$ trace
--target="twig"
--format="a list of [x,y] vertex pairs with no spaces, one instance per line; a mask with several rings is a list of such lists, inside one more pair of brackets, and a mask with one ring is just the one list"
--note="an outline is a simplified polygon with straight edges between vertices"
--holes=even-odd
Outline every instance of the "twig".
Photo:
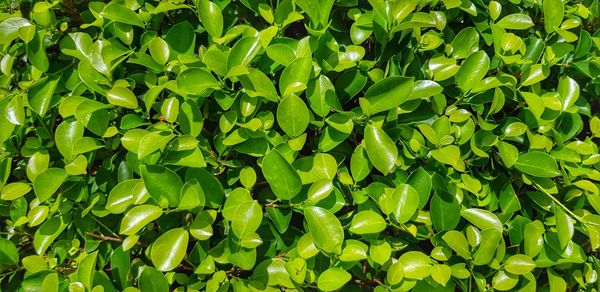
[[566,213],[570,215],[575,219],[580,222],[583,223],[583,218],[579,216],[574,213],[555,197],[543,188],[542,186],[535,182],[533,182],[534,187],[543,193],[547,196],[556,204],[563,209]]
[[103,241],[110,241],[117,242],[121,243],[123,240],[119,238],[115,237],[106,236],[97,234],[90,232],[86,232],[86,236],[87,235],[94,238],[99,239]]

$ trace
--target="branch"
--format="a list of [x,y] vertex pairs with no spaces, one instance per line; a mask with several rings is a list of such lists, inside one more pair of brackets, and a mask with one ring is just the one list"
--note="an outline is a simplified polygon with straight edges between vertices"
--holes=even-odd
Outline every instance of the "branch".
[[[123,239],[122,239],[118,237],[114,237],[101,235],[90,232],[86,232],[86,235],[98,239],[102,241],[109,241],[121,243],[123,242]],[[138,241],[137,240],[136,245],[141,246],[145,246],[142,242]]]

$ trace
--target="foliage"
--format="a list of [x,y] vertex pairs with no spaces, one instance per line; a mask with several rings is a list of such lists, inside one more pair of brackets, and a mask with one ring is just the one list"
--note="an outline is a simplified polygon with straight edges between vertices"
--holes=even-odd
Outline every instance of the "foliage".
[[32,1],[6,0],[0,8],[0,289],[6,291],[191,291],[318,290],[435,291],[475,290],[598,290],[600,231],[600,118],[600,34],[596,31],[600,11],[597,0],[368,0],[194,0]]

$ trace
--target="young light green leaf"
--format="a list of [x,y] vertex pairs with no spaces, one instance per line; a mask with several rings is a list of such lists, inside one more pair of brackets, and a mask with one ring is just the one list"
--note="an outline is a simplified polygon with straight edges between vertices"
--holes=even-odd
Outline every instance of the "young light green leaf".
[[533,270],[536,266],[535,262],[528,256],[522,254],[518,254],[510,257],[504,262],[504,266],[505,270],[512,274],[517,275],[522,275],[528,273]]
[[419,194],[414,188],[407,184],[399,184],[394,190],[392,194],[392,213],[396,221],[401,224],[408,222],[413,216],[416,212],[419,204]]
[[319,275],[319,277],[317,281],[317,285],[320,290],[325,291],[334,291],[342,288],[352,278],[351,274],[342,269],[338,268],[329,268]]
[[203,25],[206,30],[212,37],[217,38],[221,37],[223,29],[223,16],[221,11],[217,5],[211,1],[207,0],[201,0],[197,2],[197,6],[198,16]]
[[366,210],[360,212],[353,216],[351,224],[349,231],[358,234],[365,234],[378,233],[384,230],[387,226],[387,224],[381,215],[371,210]]
[[156,239],[156,241],[151,245],[150,257],[155,267],[160,271],[169,271],[175,269],[185,257],[188,243],[189,235],[188,231],[182,228],[175,228],[166,232]]
[[107,94],[108,102],[114,105],[124,107],[130,109],[134,109],[138,107],[138,102],[136,97],[133,92],[129,89],[125,87],[113,87]]

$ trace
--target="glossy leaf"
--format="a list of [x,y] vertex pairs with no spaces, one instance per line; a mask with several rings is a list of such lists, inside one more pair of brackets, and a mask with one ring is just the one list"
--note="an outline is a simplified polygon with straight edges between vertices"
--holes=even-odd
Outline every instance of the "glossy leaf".
[[297,195],[300,191],[302,183],[296,171],[278,151],[274,150],[264,156],[262,168],[263,170],[263,174],[271,187],[276,196],[282,199],[290,199]]
[[547,154],[542,152],[537,151],[533,151],[520,155],[515,163],[515,167],[520,171],[526,174],[531,175],[537,177],[544,177],[549,178],[558,176],[562,175],[558,168],[558,166],[554,158]]
[[386,228],[387,224],[381,215],[373,211],[369,210],[364,211],[360,212],[353,217],[349,231],[358,234],[363,234],[378,233],[382,231]]
[[298,136],[305,131],[309,123],[309,118],[310,118],[308,109],[305,103],[297,96],[292,94],[282,99],[277,108],[277,121],[279,125],[285,133],[292,137]]
[[398,154],[398,150],[395,144],[385,132],[383,129],[370,125],[365,128],[365,148],[368,155],[369,159],[375,168],[384,174],[390,173],[394,168]]
[[197,3],[198,12],[198,16],[204,27],[209,34],[213,37],[217,38],[221,36],[223,29],[223,16],[221,11],[219,7],[214,3],[210,1],[206,0],[202,0]]
[[400,105],[409,98],[413,87],[413,78],[397,77],[389,77],[375,83],[375,84],[366,91],[364,97],[360,99],[360,105],[364,113],[368,115],[372,115],[384,111],[392,109]]
[[159,271],[168,271],[177,267],[185,257],[189,238],[189,233],[182,228],[175,228],[177,229],[172,229],[166,232],[156,239],[156,240],[152,245],[150,255],[152,262]]
[[341,225],[338,219],[328,211],[320,207],[309,207],[304,210],[305,217],[308,227],[308,231],[311,232],[315,245],[320,249],[328,253],[337,253],[341,252],[341,246],[344,239],[344,233]]

